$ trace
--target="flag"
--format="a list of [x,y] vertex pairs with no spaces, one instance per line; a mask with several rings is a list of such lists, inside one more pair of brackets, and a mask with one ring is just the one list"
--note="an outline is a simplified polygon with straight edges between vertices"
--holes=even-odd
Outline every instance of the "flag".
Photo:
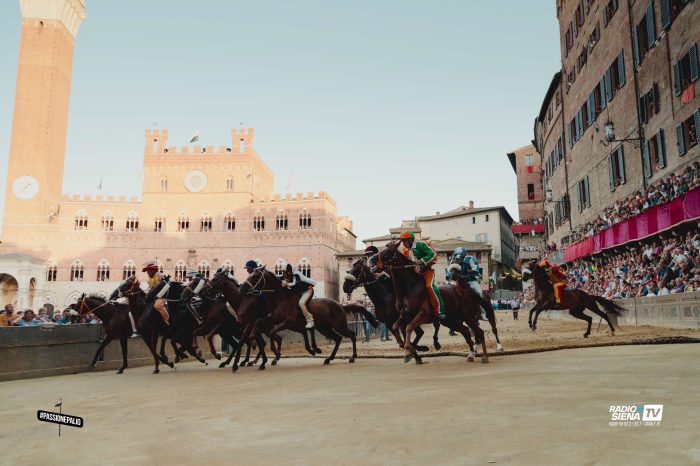
[[497,276],[495,271],[494,271],[491,276],[491,280],[495,283],[497,282]]
[[194,134],[189,142],[192,143],[197,142],[199,139],[199,130],[197,130]]
[[686,104],[693,100],[694,96],[694,84],[690,83],[683,91],[681,95],[681,103]]
[[61,399],[57,402],[56,402],[54,406],[57,407],[63,406],[62,405],[62,399]]

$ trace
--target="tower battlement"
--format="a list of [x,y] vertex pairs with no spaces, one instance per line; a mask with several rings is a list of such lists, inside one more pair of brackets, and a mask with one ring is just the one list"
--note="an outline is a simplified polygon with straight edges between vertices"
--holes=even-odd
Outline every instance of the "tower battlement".
[[145,142],[144,155],[166,155],[170,156],[185,155],[196,155],[205,154],[226,155],[230,154],[234,155],[251,154],[255,153],[253,146],[254,128],[246,128],[234,129],[231,130],[231,144],[226,146],[222,145],[218,146],[208,145],[207,146],[197,145],[172,146],[168,146],[168,129],[145,129]]
[[284,195],[277,193],[254,199],[256,204],[271,203],[289,203],[302,201],[321,200],[326,200],[336,207],[336,201],[325,191],[319,191],[318,193],[310,192],[304,193],[298,192],[294,194],[288,193]]

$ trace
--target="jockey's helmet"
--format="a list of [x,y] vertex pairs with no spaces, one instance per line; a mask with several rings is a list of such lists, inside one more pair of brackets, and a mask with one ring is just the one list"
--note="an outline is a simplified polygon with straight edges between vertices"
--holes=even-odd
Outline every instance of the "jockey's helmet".
[[454,251],[452,257],[453,259],[458,258],[463,258],[466,256],[467,252],[465,248],[461,247],[457,247]]
[[378,254],[379,252],[378,248],[376,246],[370,245],[372,246],[368,246],[364,251],[364,255],[370,257],[368,256],[372,256]]
[[244,268],[249,268],[256,269],[258,266],[257,262],[253,260],[248,260],[245,264]]
[[411,240],[415,239],[415,237],[414,233],[406,230],[401,232],[399,238],[403,240],[406,239],[411,239]]
[[159,265],[154,261],[150,261],[146,263],[145,262],[142,272],[155,271],[155,272],[159,271]]

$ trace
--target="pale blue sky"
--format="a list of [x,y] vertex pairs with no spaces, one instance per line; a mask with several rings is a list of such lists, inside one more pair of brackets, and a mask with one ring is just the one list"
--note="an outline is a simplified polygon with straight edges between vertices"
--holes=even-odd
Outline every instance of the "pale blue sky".
[[[530,142],[534,119],[553,74],[559,67],[558,33],[554,0],[362,1],[263,1],[87,0],[87,16],[76,38],[64,182],[64,193],[94,193],[101,177],[104,194],[140,194],[144,129],[154,124],[170,130],[170,145],[184,145],[195,130],[200,129],[202,145],[228,145],[230,128],[241,122],[256,129],[255,147],[276,175],[276,192],[284,192],[290,175],[293,192],[327,190],[337,201],[339,214],[351,216],[360,239],[384,233],[403,219],[447,210],[474,200],[477,206],[502,205],[517,219],[515,178],[505,153]],[[0,162],[0,195],[4,198],[21,17],[17,0],[0,1]]]

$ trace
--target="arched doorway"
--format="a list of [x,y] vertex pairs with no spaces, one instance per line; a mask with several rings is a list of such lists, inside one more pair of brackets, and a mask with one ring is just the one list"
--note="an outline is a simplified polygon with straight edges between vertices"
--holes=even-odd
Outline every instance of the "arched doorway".
[[16,279],[11,275],[3,273],[0,273],[0,307],[4,308],[5,304],[12,304],[16,303],[17,299],[18,289],[18,283]]

